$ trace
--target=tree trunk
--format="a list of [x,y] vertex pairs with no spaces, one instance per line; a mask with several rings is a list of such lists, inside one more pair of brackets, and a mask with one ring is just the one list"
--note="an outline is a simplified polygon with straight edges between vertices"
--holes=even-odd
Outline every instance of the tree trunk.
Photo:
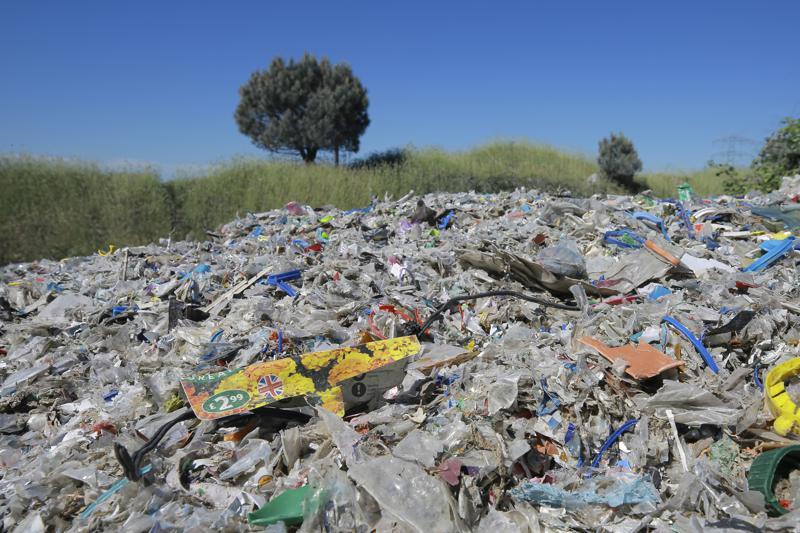
[[337,145],[334,149],[334,160],[335,166],[339,167],[339,146]]
[[306,164],[312,164],[315,160],[318,152],[318,148],[314,147],[307,147],[299,149],[301,157]]

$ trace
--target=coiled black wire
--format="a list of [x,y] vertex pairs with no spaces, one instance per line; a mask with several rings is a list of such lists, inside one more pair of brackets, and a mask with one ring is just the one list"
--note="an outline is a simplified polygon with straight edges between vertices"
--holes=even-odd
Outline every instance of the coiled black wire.
[[578,306],[549,301],[536,296],[510,290],[496,290],[473,294],[467,294],[454,297],[439,306],[423,324],[417,328],[415,334],[423,333],[437,320],[442,317],[444,312],[456,304],[465,301],[475,300],[488,297],[501,296],[509,296],[536,303],[548,307],[572,311],[580,311]]

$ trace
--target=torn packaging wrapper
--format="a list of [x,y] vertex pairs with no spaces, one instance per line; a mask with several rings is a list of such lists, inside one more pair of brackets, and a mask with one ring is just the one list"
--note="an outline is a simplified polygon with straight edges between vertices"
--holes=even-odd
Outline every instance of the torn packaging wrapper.
[[[420,344],[416,337],[409,336],[373,342],[362,345],[306,354],[296,358],[292,357],[271,361],[256,363],[248,367],[181,379],[181,385],[194,412],[199,419],[210,420],[236,415],[286,399],[304,397],[316,397],[325,408],[342,415],[345,407],[345,399],[357,398],[363,401],[372,397],[375,387],[366,385],[367,378],[372,372],[381,369],[380,375],[389,378],[397,372],[382,372],[395,363],[408,361],[409,357],[420,352]],[[347,381],[349,388],[344,395],[340,386]]]

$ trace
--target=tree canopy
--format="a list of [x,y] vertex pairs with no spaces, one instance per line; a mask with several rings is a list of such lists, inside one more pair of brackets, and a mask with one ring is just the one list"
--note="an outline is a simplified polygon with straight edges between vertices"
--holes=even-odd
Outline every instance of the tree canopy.
[[766,192],[779,188],[781,184],[781,178],[785,176],[793,176],[800,173],[800,118],[790,118],[783,119],[783,126],[766,139],[765,143],[758,155],[753,161],[752,166],[757,178],[758,187]]
[[298,61],[274,58],[268,70],[254,72],[246,84],[240,88],[240,101],[235,113],[235,119],[241,132],[250,137],[256,146],[272,152],[297,154],[307,163],[314,162],[320,151],[332,151],[337,164],[340,151],[358,152],[359,140],[369,124],[367,91],[346,63],[333,65],[326,57],[319,60],[307,53]]
[[634,175],[642,169],[642,163],[632,142],[622,133],[616,134],[612,133],[609,137],[601,139],[599,146],[598,165],[605,176],[628,190],[635,192],[638,188],[638,184],[634,180]]

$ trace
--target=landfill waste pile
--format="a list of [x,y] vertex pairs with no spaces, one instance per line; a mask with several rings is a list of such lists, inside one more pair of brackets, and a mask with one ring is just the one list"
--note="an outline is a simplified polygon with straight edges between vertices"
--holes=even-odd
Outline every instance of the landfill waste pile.
[[410,195],[348,211],[289,204],[282,209],[248,215],[208,233],[205,242],[174,241],[119,249],[110,246],[91,256],[0,267],[0,530],[18,532],[106,530],[136,531],[207,530],[448,532],[453,531],[783,531],[800,529],[800,255],[800,175],[770,194],[700,199],[685,185],[670,200],[646,195],[575,198],[519,189],[513,192]]

